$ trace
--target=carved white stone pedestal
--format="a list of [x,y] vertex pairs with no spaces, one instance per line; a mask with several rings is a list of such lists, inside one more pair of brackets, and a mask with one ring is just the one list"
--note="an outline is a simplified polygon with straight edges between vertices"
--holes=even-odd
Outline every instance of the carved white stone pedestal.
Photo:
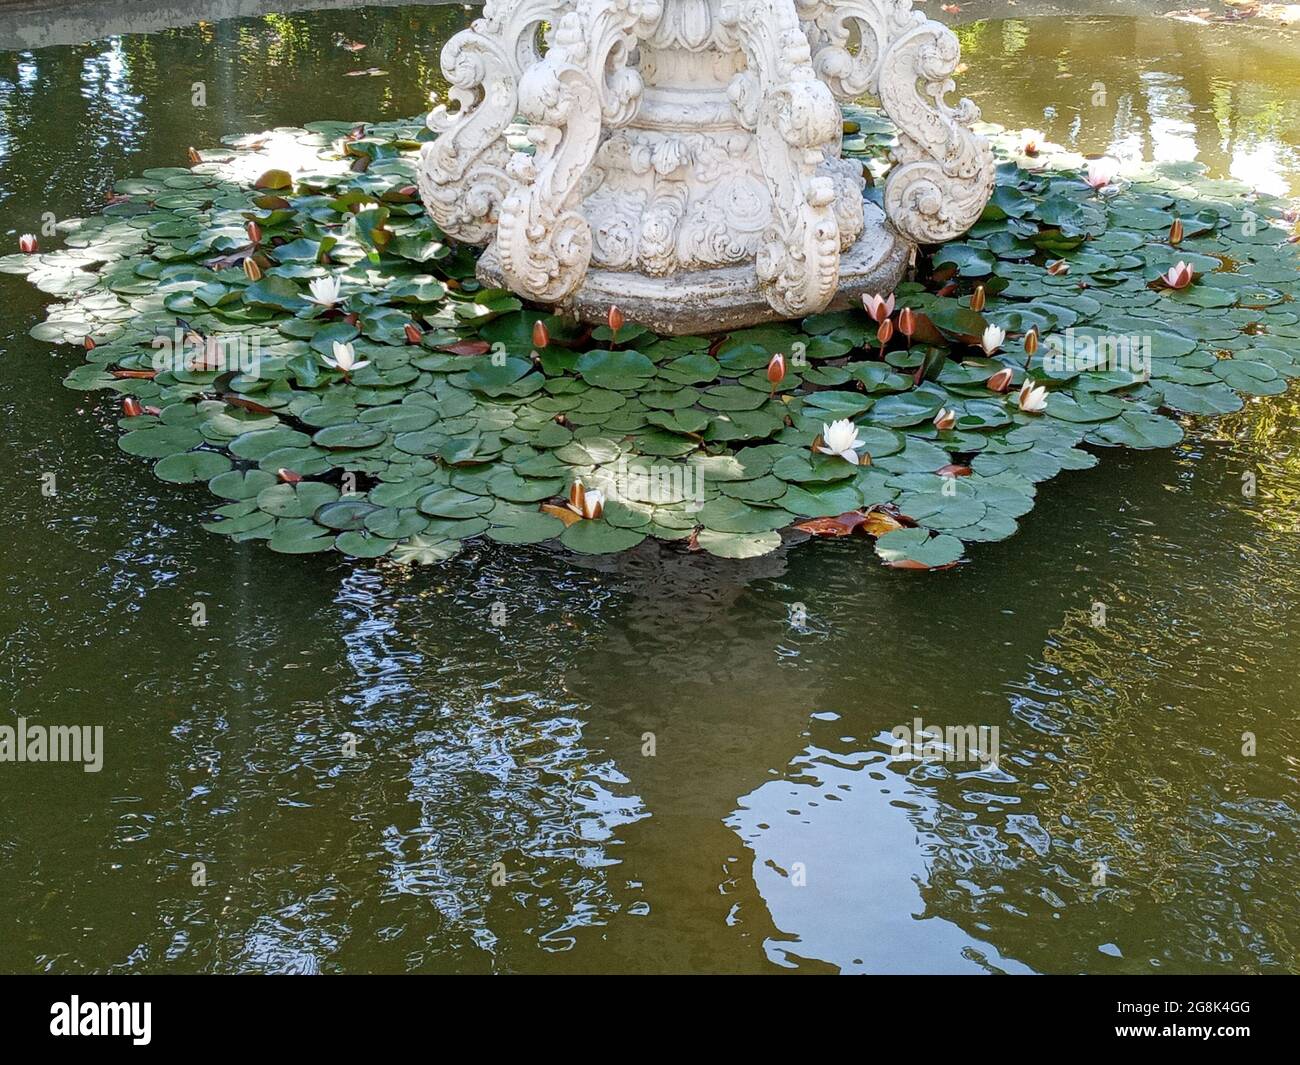
[[[977,220],[991,192],[994,166],[987,144],[969,130],[979,111],[966,99],[953,108],[945,100],[961,52],[952,31],[911,11],[911,0],[488,0],[482,18],[447,42],[441,61],[459,110],[434,109],[428,124],[441,135],[423,151],[419,186],[430,214],[449,237],[487,246],[478,271],[483,281],[597,321],[616,302],[630,319],[666,333],[706,331],[813,313],[846,303],[864,291],[891,291],[906,270],[916,243],[938,243],[959,236]],[[861,164],[840,157],[842,122],[836,99],[854,99],[874,95],[899,130],[899,146],[884,189],[885,214],[864,200]],[[510,151],[503,133],[518,116],[526,122],[534,153]]]

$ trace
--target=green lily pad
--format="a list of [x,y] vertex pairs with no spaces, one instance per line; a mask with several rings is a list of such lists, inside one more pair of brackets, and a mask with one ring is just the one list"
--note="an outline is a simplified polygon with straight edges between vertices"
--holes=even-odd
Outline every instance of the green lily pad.
[[699,546],[710,554],[721,558],[732,559],[746,559],[770,553],[778,548],[782,542],[780,534],[776,532],[736,533],[705,529],[700,531],[697,540]]
[[463,545],[459,539],[433,539],[417,535],[404,542],[397,544],[391,551],[390,557],[396,562],[406,565],[414,564],[419,565],[434,564],[446,561],[459,553]]
[[887,533],[877,540],[875,546],[876,553],[886,564],[898,567],[923,568],[932,569],[948,566],[958,561],[964,552],[962,542],[954,536],[943,534],[932,536],[926,529],[902,529]]
[[570,549],[583,554],[606,554],[624,551],[636,546],[645,539],[645,532],[617,527],[602,521],[592,520],[583,520],[568,526],[560,536],[560,542]]

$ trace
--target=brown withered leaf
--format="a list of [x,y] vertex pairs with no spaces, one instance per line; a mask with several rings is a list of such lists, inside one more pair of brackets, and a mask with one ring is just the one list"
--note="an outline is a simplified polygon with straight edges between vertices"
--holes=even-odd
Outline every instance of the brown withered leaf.
[[241,396],[228,392],[220,397],[225,403],[254,413],[265,414],[272,414],[276,413],[273,409]]
[[543,503],[539,508],[541,512],[557,518],[567,526],[582,520],[581,516],[565,506],[552,503]]
[[882,510],[875,510],[865,516],[862,530],[868,535],[878,538],[888,533],[909,527],[894,515]]
[[912,343],[946,348],[948,343],[946,339],[926,314],[917,311],[914,317],[915,327],[912,338]]
[[280,169],[270,169],[263,173],[254,183],[254,187],[261,190],[279,190],[292,188],[292,177],[287,171]]
[[818,517],[795,523],[794,528],[814,536],[829,537],[842,537],[850,535],[868,520],[866,515],[859,511],[850,511],[833,517]]
[[242,262],[255,252],[253,245],[249,244],[228,253],[205,261],[203,264],[214,270],[219,270],[231,267],[240,266]]
[[491,349],[490,344],[480,340],[461,340],[451,344],[439,346],[437,350],[455,355],[468,356],[482,355],[488,353]]

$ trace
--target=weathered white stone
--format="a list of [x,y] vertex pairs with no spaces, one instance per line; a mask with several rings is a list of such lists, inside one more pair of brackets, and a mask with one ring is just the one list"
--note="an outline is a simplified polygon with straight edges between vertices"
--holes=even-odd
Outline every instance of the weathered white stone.
[[[969,130],[979,111],[966,99],[954,108],[944,100],[961,53],[952,31],[910,10],[909,0],[488,0],[482,17],[447,43],[441,62],[459,110],[434,109],[428,124],[441,135],[422,154],[420,188],[430,214],[450,237],[488,246],[478,265],[481,279],[596,321],[616,302],[630,319],[666,333],[706,331],[813,313],[844,304],[862,291],[892,291],[911,261],[915,243],[937,243],[959,236],[979,217],[993,186],[993,163],[987,144]],[[852,99],[875,94],[901,134],[884,192],[886,217],[864,200],[861,164],[840,157],[842,126],[837,99]],[[533,153],[511,151],[504,134],[519,115],[526,121]]]

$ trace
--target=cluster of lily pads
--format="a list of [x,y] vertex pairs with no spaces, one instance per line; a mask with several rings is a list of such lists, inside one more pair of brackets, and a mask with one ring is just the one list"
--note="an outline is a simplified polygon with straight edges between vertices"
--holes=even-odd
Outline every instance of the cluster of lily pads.
[[[967,543],[1005,539],[1032,507],[1038,483],[1098,461],[1090,446],[1167,447],[1183,436],[1177,415],[1228,413],[1247,396],[1279,393],[1300,370],[1300,317],[1291,309],[1300,275],[1282,204],[1184,163],[1103,178],[1081,157],[993,130],[1002,161],[984,217],[964,239],[934,250],[915,279],[859,308],[712,336],[661,338],[618,316],[593,329],[476,284],[472,252],[447,241],[422,210],[414,183],[416,151],[431,133],[415,120],[360,126],[325,122],[227,141],[227,148],[119,182],[100,216],[64,222],[57,251],[31,241],[0,265],[58,299],[32,335],[85,350],[66,385],[120,393],[122,450],[150,460],[162,481],[205,484],[215,498],[205,529],[293,554],[335,549],[349,556],[424,563],[448,558],[477,536],[512,545],[554,540],[577,552],[622,552],[652,537],[733,559],[774,551],[788,530],[835,537],[867,533],[884,563],[901,568],[942,568],[961,560]],[[1113,349],[1116,336],[1149,348],[1149,376],[1142,367],[1062,368],[1047,356],[1063,347]],[[844,149],[879,174],[893,134],[875,113],[850,108]]]

